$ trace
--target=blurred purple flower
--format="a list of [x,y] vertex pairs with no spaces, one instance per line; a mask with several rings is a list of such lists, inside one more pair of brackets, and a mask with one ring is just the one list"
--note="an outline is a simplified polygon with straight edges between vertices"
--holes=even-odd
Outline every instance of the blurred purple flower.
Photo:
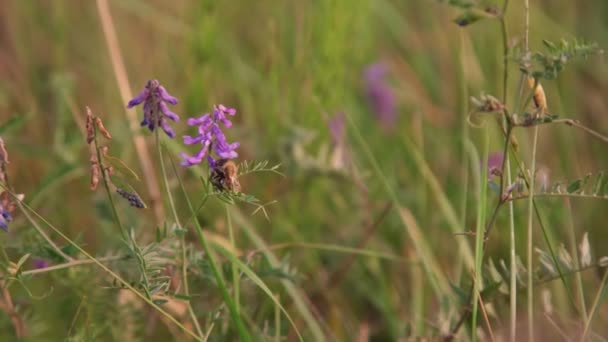
[[0,207],[0,228],[5,231],[8,232],[8,224],[11,220],[12,222],[12,217],[10,213],[6,210],[4,208]]
[[52,264],[47,260],[39,258],[34,258],[36,259],[32,259],[32,263],[34,268],[37,269],[41,269],[49,267]]
[[11,213],[15,208],[15,204],[11,201],[9,193],[5,190],[0,193],[0,229],[4,230],[4,231],[8,232],[8,223],[13,220]]
[[169,119],[175,122],[179,121],[179,116],[170,110],[167,104],[175,105],[179,102],[175,97],[171,96],[161,84],[156,80],[149,80],[143,90],[134,98],[128,102],[127,109],[141,104],[143,102],[144,118],[141,123],[141,126],[147,126],[151,131],[160,126],[167,135],[171,138],[175,137],[175,132],[166,119]]
[[191,156],[185,153],[181,154],[183,160],[181,164],[187,167],[201,163],[205,156],[210,167],[214,168],[217,162],[211,155],[212,152],[221,159],[233,159],[239,156],[235,150],[241,145],[237,142],[233,143],[228,143],[224,134],[219,125],[220,121],[228,129],[233,123],[227,119],[227,115],[234,116],[237,111],[233,108],[229,108],[220,104],[215,106],[211,114],[207,113],[197,118],[189,118],[186,123],[190,126],[199,126],[197,136],[183,136],[185,145],[200,144],[203,146],[195,155]]
[[488,157],[487,165],[488,171],[488,177],[492,175],[496,176],[500,176],[502,173],[502,167],[504,158],[503,153],[499,152],[491,153]]
[[395,98],[392,90],[386,81],[386,77],[387,70],[385,65],[379,62],[370,65],[364,70],[365,89],[369,104],[372,110],[375,114],[382,125],[388,128],[396,122],[396,107]]

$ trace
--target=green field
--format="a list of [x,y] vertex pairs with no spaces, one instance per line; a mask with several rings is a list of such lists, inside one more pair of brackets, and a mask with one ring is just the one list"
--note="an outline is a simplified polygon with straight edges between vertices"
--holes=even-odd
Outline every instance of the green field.
[[[0,340],[53,341],[407,341],[411,340],[550,341],[608,341],[608,229],[608,96],[608,67],[602,50],[608,48],[608,1],[420,0],[211,1],[77,0],[33,1],[7,0],[0,2],[0,187],[0,250]],[[188,119],[212,112],[220,103],[237,110],[228,129],[216,119],[228,143],[237,142],[240,192],[231,191],[228,173],[218,165],[211,172],[206,159],[191,167],[181,166],[183,152],[192,157],[202,146],[185,145],[182,136],[197,136]],[[139,125],[146,117],[141,105],[128,109],[126,104],[155,78],[179,103],[152,96],[150,120],[168,119],[160,102],[181,117],[171,124],[175,137]],[[218,157],[231,151],[214,132],[210,148]],[[99,126],[87,125],[87,106],[113,137],[107,140]],[[95,191],[91,190],[91,171],[99,178]],[[116,192],[128,191],[132,203]]]

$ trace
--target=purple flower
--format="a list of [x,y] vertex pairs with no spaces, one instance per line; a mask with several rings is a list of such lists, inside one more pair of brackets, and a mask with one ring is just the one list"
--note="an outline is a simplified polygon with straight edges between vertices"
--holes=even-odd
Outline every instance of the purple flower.
[[380,63],[375,63],[368,66],[364,71],[365,89],[369,104],[372,110],[375,114],[382,125],[386,127],[392,126],[396,120],[396,107],[394,95],[385,78],[387,70],[384,64]]
[[9,222],[13,220],[11,213],[15,208],[15,204],[11,202],[9,193],[5,190],[0,193],[0,229],[4,230],[4,231],[8,232],[8,226]]
[[10,213],[6,210],[4,208],[0,208],[0,228],[5,231],[8,232],[8,224],[11,220],[12,222],[12,217]]
[[51,264],[48,260],[37,258],[31,260],[34,268],[37,269],[41,269],[49,267]]
[[175,132],[166,119],[172,120],[174,122],[179,121],[179,116],[170,110],[167,104],[175,105],[179,102],[175,97],[171,96],[161,84],[156,80],[149,80],[143,90],[134,98],[128,102],[127,108],[131,108],[143,103],[144,117],[141,123],[141,126],[147,126],[152,132],[156,127],[160,127],[171,139],[175,136]]
[[198,126],[198,135],[193,137],[191,136],[183,136],[184,143],[187,145],[199,144],[202,146],[200,150],[192,156],[185,153],[181,154],[183,160],[181,164],[188,167],[201,163],[205,157],[211,169],[216,165],[217,161],[211,154],[213,153],[221,159],[233,159],[239,156],[235,150],[241,145],[237,142],[233,143],[228,143],[225,136],[220,127],[219,122],[227,128],[231,127],[232,123],[227,117],[227,115],[232,116],[236,115],[236,110],[232,108],[228,108],[221,104],[214,106],[214,112],[205,114],[197,118],[189,118],[186,123],[190,126]]
[[491,154],[488,157],[487,165],[488,171],[488,176],[494,175],[499,177],[502,173],[502,168],[504,157],[502,152],[496,152]]

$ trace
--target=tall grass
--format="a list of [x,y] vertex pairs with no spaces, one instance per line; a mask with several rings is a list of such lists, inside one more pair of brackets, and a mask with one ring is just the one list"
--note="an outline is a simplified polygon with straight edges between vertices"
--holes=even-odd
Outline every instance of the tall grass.
[[[606,266],[602,246],[607,236],[602,221],[608,192],[605,155],[608,106],[604,100],[607,70],[601,57],[577,58],[587,45],[574,36],[606,46],[605,1],[592,1],[580,6],[564,0],[548,2],[506,1],[487,7],[463,1],[323,0],[315,2],[113,1],[43,3],[11,0],[0,4],[0,133],[9,157],[0,149],[0,182],[15,205],[7,233],[0,232],[0,339],[119,340],[135,337],[144,340],[395,340],[402,339],[541,340],[558,338],[594,340],[607,335],[605,310]],[[183,122],[222,102],[238,109],[227,139],[240,142],[239,155],[243,195],[224,193],[210,185],[208,167],[179,167],[179,152],[194,152],[180,138],[196,130]],[[181,102],[173,109],[181,116],[175,140],[140,128],[142,110],[124,109],[128,100],[147,79],[159,79]],[[378,61],[387,69],[385,82],[395,100],[396,121],[387,124],[371,105],[364,70]],[[565,67],[550,80],[543,63],[526,64],[526,52],[552,55],[543,39],[556,43],[555,50],[572,52]],[[90,151],[83,140],[86,105],[104,121],[113,141],[98,139]],[[148,206],[138,210],[117,194],[112,183],[120,172],[137,175],[125,180]],[[90,152],[116,171],[102,170],[102,191],[89,191]],[[535,122],[534,92],[526,86],[528,76],[544,89],[549,109]],[[490,94],[503,106],[482,114],[470,97],[485,101]],[[344,111],[344,135],[338,139],[328,121]],[[487,167],[489,156],[502,152],[505,161],[493,171]],[[0,195],[0,210],[11,204]],[[539,174],[549,169],[548,184]]]

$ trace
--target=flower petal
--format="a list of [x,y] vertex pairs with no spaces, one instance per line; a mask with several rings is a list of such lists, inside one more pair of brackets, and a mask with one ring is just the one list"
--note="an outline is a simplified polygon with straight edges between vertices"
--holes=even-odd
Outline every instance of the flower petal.
[[160,123],[160,125],[163,130],[170,138],[174,138],[175,136],[175,132],[171,126],[169,124],[164,118],[161,118]]
[[206,124],[206,123],[211,122],[210,114],[207,113],[197,118],[190,118],[187,120],[187,124],[190,126],[194,126]]
[[149,90],[146,88],[144,88],[135,98],[131,99],[128,103],[127,108],[131,108],[142,103],[149,95]]
[[178,122],[179,120],[179,116],[170,110],[167,105],[163,102],[160,102],[159,104],[159,108],[163,115],[175,122]]
[[161,85],[156,89],[158,89],[158,93],[162,101],[169,103],[173,105],[176,105],[178,102],[177,98],[174,97],[170,95],[162,85]]

